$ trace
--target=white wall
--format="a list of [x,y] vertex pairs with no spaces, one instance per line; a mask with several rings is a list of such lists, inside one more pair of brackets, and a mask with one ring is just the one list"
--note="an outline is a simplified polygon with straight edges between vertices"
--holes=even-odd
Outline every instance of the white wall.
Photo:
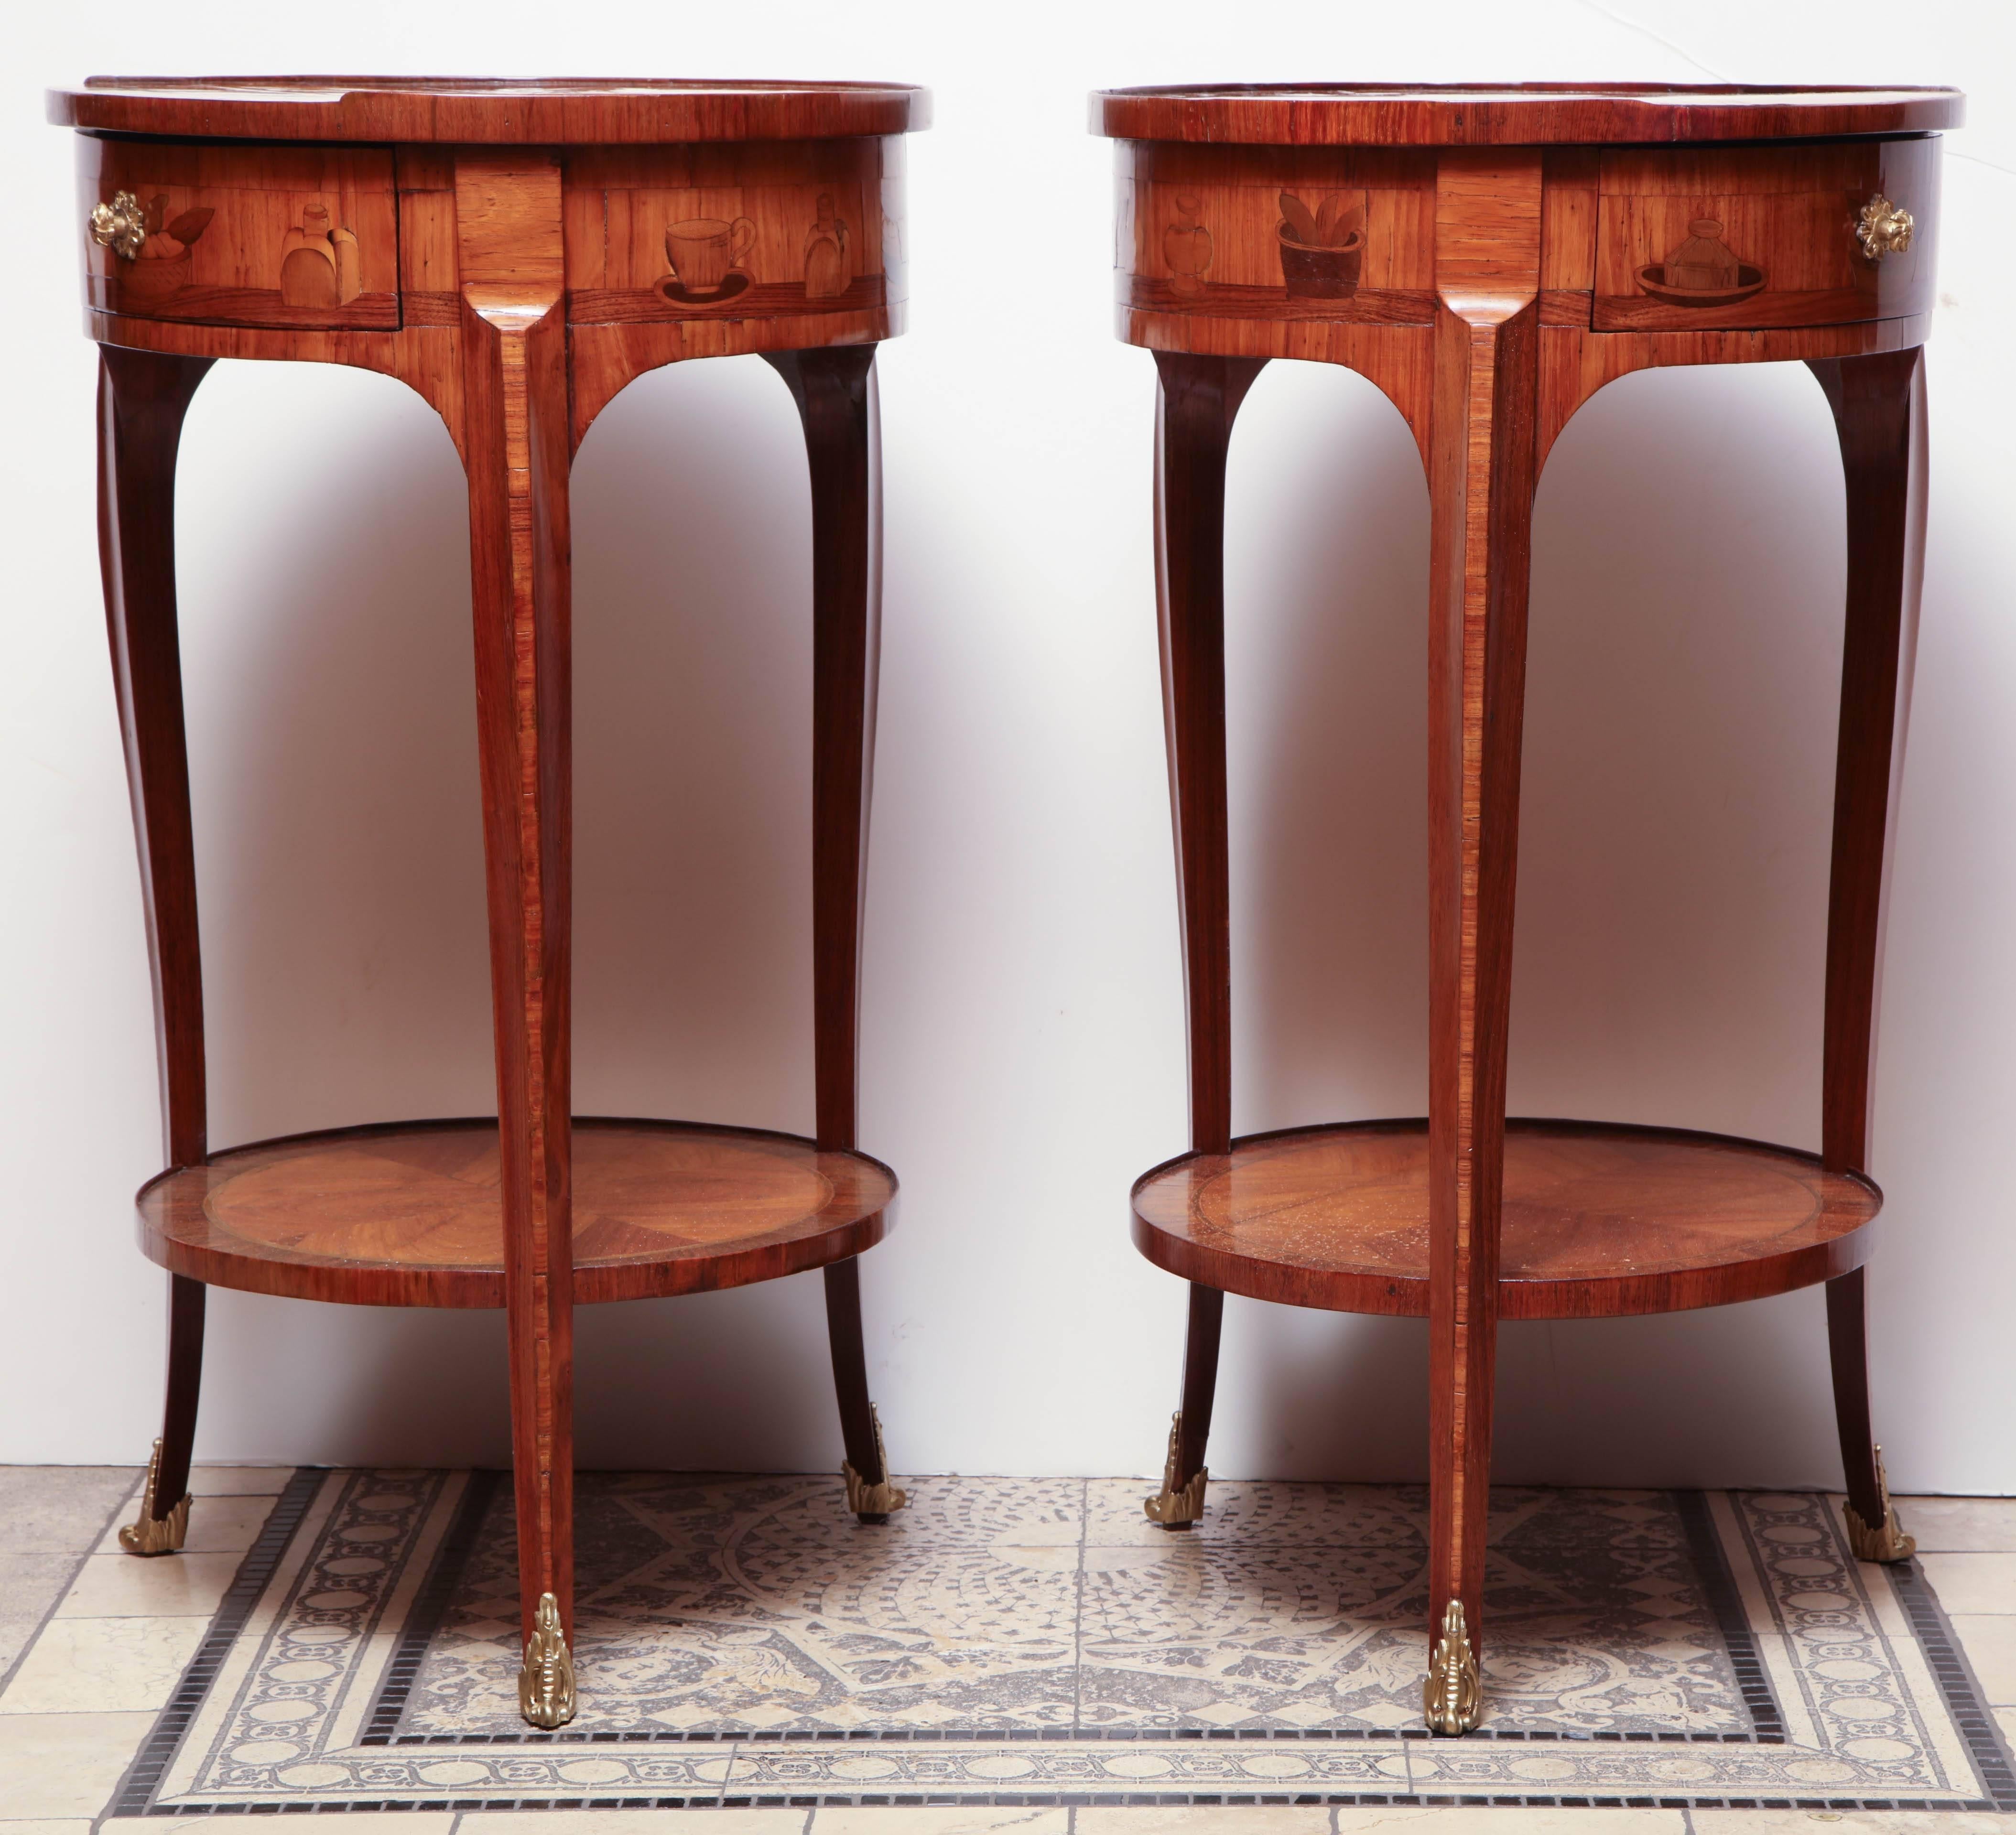
[[[2016,1491],[2016,1429],[2006,1398],[2015,1262],[2004,1179],[2015,1078],[2016,635],[2009,221],[2016,212],[2016,100],[2006,8],[1674,1],[1273,6],[42,6],[13,16],[1,113],[11,199],[4,502],[8,667],[0,687],[0,1461],[136,1460],[157,1428],[164,1278],[135,1250],[130,1193],[157,1168],[151,1016],[93,549],[90,347],[79,336],[70,136],[39,124],[41,85],[92,70],[366,70],[887,76],[934,88],[940,125],[913,143],[914,330],[884,352],[888,575],[866,968],[864,1139],[905,1184],[900,1229],[865,1265],[873,1372],[899,1470],[1146,1471],[1157,1466],[1178,1379],[1183,1293],[1129,1245],[1130,1179],[1185,1143],[1177,956],[1148,535],[1152,366],[1110,326],[1109,148],[1084,132],[1084,92],[1101,83],[1266,78],[1922,81],[1974,89],[1973,126],[1949,141],[1925,610],[1877,1079],[1876,1171],[1891,1196],[1874,1274],[1877,1413],[1902,1488]],[[1515,1110],[1658,1121],[1816,1144],[1821,946],[1842,575],[1841,492],[1817,389],[1794,366],[1627,378],[1569,430],[1544,478],[1537,535],[1511,1089]],[[462,489],[445,433],[416,398],[380,377],[309,366],[220,366],[196,400],[184,449],[179,528],[214,1089],[212,1139],[466,1111],[491,1100]],[[795,418],[754,358],[643,380],[602,418],[577,466],[578,1091],[585,1110],[808,1125],[808,506]],[[1230,513],[1239,1123],[1417,1111],[1424,1102],[1425,487],[1395,412],[1345,372],[1277,365],[1245,409]],[[1501,1355],[1500,1472],[1517,1479],[1835,1483],[1818,1293],[1659,1320],[1510,1328]],[[500,1461],[506,1447],[498,1322],[215,1297],[200,1453],[207,1458]],[[839,1459],[815,1277],[580,1320],[581,1456],[589,1463],[829,1467]],[[1213,1467],[1222,1473],[1400,1476],[1422,1470],[1424,1329],[1233,1302]]]

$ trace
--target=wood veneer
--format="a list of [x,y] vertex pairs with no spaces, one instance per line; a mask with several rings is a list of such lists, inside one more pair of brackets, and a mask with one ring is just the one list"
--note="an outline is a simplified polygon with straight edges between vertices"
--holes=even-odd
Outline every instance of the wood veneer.
[[[1939,141],[1962,111],[1954,91],[1525,85],[1503,88],[1310,85],[1114,91],[1093,98],[1093,130],[1116,138],[1116,329],[1155,354],[1158,378],[1157,577],[1187,1007],[1191,1150],[1136,1186],[1134,1235],[1144,1255],[1190,1283],[1182,1422],[1156,1518],[1202,1473],[1224,1293],[1430,1322],[1430,1628],[1458,1604],[1474,1650],[1480,1635],[1498,1319],[1609,1315],[1722,1304],[1827,1281],[1831,1353],[1850,1505],[1864,1524],[1883,1526],[1888,1510],[1870,1430],[1863,1258],[1880,1196],[1867,1177],[1867,1115],[1882,912],[1923,544],[1923,344],[1935,286]],[[1541,466],[1575,409],[1610,380],[1646,366],[1790,360],[1809,362],[1835,410],[1848,484],[1849,574],[1829,925],[1820,1154],[1654,1129],[1505,1120],[1531,510]],[[1224,748],[1223,502],[1231,418],[1262,363],[1277,357],[1347,365],[1382,389],[1413,430],[1431,483],[1429,798],[1430,1105],[1424,1122],[1351,1124],[1232,1142]]]
[[658,79],[401,77],[336,76],[89,77],[81,87],[49,92],[48,119],[83,131],[196,137],[455,146],[466,144],[585,146],[841,139],[920,131],[931,125],[929,92],[909,85],[855,82],[744,82]]
[[[168,1398],[152,1506],[165,1524],[185,1489],[200,1365],[205,1283],[359,1304],[503,1307],[507,1315],[524,1632],[549,1593],[571,1637],[571,1331],[575,1302],[696,1291],[822,1266],[851,1496],[869,1522],[895,1506],[868,1389],[856,1258],[887,1229],[894,1175],[855,1150],[860,937],[880,588],[875,345],[901,329],[904,293],[902,134],[927,124],[924,92],[896,85],[311,78],[97,79],[50,97],[51,118],[77,128],[87,333],[100,344],[100,538],[109,628],[141,862],[161,1059],[167,1171],[140,1196],[142,1244],[171,1272]],[[200,952],[175,596],[173,474],[182,416],[217,358],[344,363],[398,376],[442,416],[467,473],[498,1120],[381,1127],[207,1153]],[[643,371],[696,356],[766,354],[800,406],[812,486],[816,1142],[662,1122],[581,1122],[571,1117],[571,699],[569,477],[573,453],[600,408]]]
[[[502,1156],[494,1119],[347,1129],[237,1148],[150,1181],[139,1198],[142,1247],[171,1272],[202,1282],[295,1297],[368,1304],[495,1308],[506,1304]],[[747,1284],[850,1258],[879,1241],[897,1187],[888,1168],[862,1154],[826,1152],[797,1137],[687,1124],[577,1118],[573,1124],[571,1217],[574,1297],[582,1303],[658,1297]]]
[[[1828,1171],[1819,1157],[1762,1143],[1678,1131],[1561,1121],[1506,1122],[1496,1305],[1503,1319],[1608,1317],[1682,1310],[1766,1296],[1847,1272],[1860,1264],[1881,1196],[1866,1177]],[[1426,1318],[1430,1310],[1430,1143],[1424,1120],[1320,1127],[1240,1139],[1229,1154],[1187,1154],[1145,1175],[1133,1193],[1136,1242],[1149,1259],[1184,1278],[1256,1298],[1352,1312]]]

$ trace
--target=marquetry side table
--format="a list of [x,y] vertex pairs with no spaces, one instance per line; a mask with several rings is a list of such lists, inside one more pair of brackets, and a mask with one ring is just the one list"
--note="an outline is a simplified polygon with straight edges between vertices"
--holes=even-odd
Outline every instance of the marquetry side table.
[[[1154,351],[1160,375],[1157,520],[1163,671],[1187,991],[1191,1152],[1146,1173],[1132,1192],[1133,1237],[1144,1256],[1191,1283],[1182,1400],[1151,1520],[1178,1530],[1199,1519],[1224,1294],[1430,1320],[1431,1475],[1426,1721],[1442,1734],[1476,1726],[1496,1320],[1646,1314],[1726,1303],[1824,1281],[1852,1545],[1864,1560],[1908,1559],[1870,1432],[1863,1268],[1881,1196],[1867,1172],[1873,1015],[1886,857],[1922,557],[1924,344],[1934,297],[1940,130],[1960,122],[1962,99],[1951,90],[1322,86],[1117,90],[1093,98],[1093,129],[1116,139],[1119,335]],[[1820,1153],[1658,1128],[1505,1119],[1504,1100],[1531,508],[1546,452],[1575,410],[1611,379],[1651,365],[1791,360],[1810,365],[1832,406],[1846,470],[1849,566],[1827,958]],[[1226,446],[1240,401],[1268,359],[1338,362],[1364,373],[1399,408],[1418,441],[1432,492],[1430,617],[1430,1113],[1424,1121],[1334,1124],[1232,1138],[1222,534]]]
[[[100,344],[100,530],[112,653],[139,849],[156,1000],[168,1168],[139,1194],[142,1247],[171,1274],[167,1402],[139,1520],[121,1535],[135,1554],[169,1552],[183,1539],[207,1284],[355,1304],[504,1308],[508,1317],[527,1721],[553,1728],[573,1715],[571,1309],[574,1304],[713,1290],[823,1267],[851,1509],[869,1524],[900,1508],[868,1393],[856,1258],[885,1233],[897,1186],[890,1169],[856,1150],[857,989],[880,592],[876,345],[902,329],[905,301],[903,135],[928,124],[927,93],[895,85],[307,78],[95,80],[49,97],[50,119],[77,129],[86,333]],[[467,471],[499,1118],[384,1124],[209,1150],[203,1022],[175,581],[172,497],[179,430],[196,386],[218,358],[347,363],[401,378],[442,415]],[[815,1139],[658,1121],[574,1120],[570,1113],[570,463],[594,416],[636,375],[677,360],[761,353],[791,389],[805,428],[813,496]]]

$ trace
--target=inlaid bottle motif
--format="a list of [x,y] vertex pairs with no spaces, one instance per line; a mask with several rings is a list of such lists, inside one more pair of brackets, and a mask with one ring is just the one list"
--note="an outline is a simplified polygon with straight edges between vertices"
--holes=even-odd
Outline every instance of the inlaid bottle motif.
[[1664,264],[1666,285],[1676,290],[1705,292],[1737,286],[1740,265],[1737,257],[1722,239],[1723,225],[1713,218],[1698,218],[1690,223],[1690,236],[1668,256]]
[[357,237],[345,228],[333,227],[328,207],[319,202],[304,206],[300,227],[288,231],[282,250],[279,289],[283,301],[290,306],[332,310],[356,298],[362,290]]
[[833,297],[844,293],[853,276],[848,225],[835,214],[832,195],[822,192],[817,199],[816,219],[806,234],[804,252],[805,287],[808,298]]
[[1194,196],[1179,195],[1176,200],[1176,220],[1163,232],[1163,254],[1171,271],[1172,287],[1179,294],[1193,295],[1203,293],[1204,276],[1213,259],[1212,237],[1198,221],[1200,202]]

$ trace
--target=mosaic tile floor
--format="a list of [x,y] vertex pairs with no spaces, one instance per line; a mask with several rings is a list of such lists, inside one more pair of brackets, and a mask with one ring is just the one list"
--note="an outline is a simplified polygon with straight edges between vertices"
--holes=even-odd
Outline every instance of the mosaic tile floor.
[[[463,1475],[203,1473],[188,1554],[149,1563],[113,1553],[108,1537],[135,1474],[0,1472],[5,1600],[0,1677],[0,1835],[86,1835],[171,1694],[275,1500],[298,1517],[231,1637],[236,1710],[318,1695],[315,1678],[287,1682],[274,1634],[340,1628],[326,1563],[381,1560],[399,1579],[341,1672],[362,1740],[376,1716],[379,1743],[296,1756],[297,1783],[265,1799],[295,1809],[396,1802],[412,1835],[491,1835],[513,1812],[446,1774],[472,1764],[573,1774],[561,1807],[514,1812],[545,1835],[643,1828],[682,1812],[612,1804],[702,1801],[747,1835],[901,1827],[915,1835],[1017,1827],[1062,1835],[1181,1828],[1341,1831],[1425,1819],[1510,1830],[1816,1832],[1816,1819],[1893,1830],[2016,1831],[2016,1816],[1942,1809],[1829,1810],[1842,1780],[1805,1784],[1769,1809],[1701,1808],[1718,1768],[1819,1752],[1810,1722],[1903,1687],[1919,1744],[1907,1758],[1882,1743],[1896,1723],[1856,1708],[1823,1759],[1899,1770],[1936,1761],[1942,1736],[1913,1689],[1911,1612],[1885,1571],[1852,1567],[1863,1601],[1843,1614],[1813,1571],[1780,1576],[1769,1612],[1816,1613],[1889,1650],[1888,1680],[1791,1664],[1798,1628],[1752,1635],[1756,1675],[1699,1582],[1701,1523],[1661,1495],[1506,1493],[1497,1535],[1508,1559],[1495,1584],[1494,1740],[1426,1743],[1377,1725],[1377,1710],[1407,1695],[1381,1673],[1412,1606],[1410,1494],[1357,1488],[1217,1486],[1211,1530],[1179,1539],[1129,1518],[1138,1481],[919,1481],[919,1505],[874,1554],[819,1479],[707,1481],[655,1476],[593,1481],[583,1522],[596,1538],[581,1639],[585,1725],[542,1743],[501,1716],[489,1741],[466,1737],[513,1663],[492,1601],[509,1531]],[[1904,1507],[1985,1700],[2016,1703],[2016,1502],[1912,1499]],[[1809,1569],[1831,1540],[1774,1542],[1765,1531],[1812,1529],[1824,1499],[1697,1499],[1723,1549],[1772,1546]],[[1572,1798],[1559,1770],[1623,1756],[1662,1778],[1615,1807],[1547,1807],[1535,1791]],[[1588,1545],[1563,1538],[1572,1506],[1607,1526],[1588,1585],[1559,1585],[1563,1556],[1583,1563]],[[351,1778],[315,1782],[346,1750],[416,1785],[361,1797]],[[1518,1766],[1516,1808],[1502,1778],[1391,1776],[1455,1754],[1474,1767]],[[211,1828],[188,1794],[105,1826]],[[971,1684],[956,1725],[932,1707],[946,1675]],[[1773,1753],[1758,1741],[1759,1711],[1776,1706],[1787,1736]],[[415,1513],[419,1533],[352,1538]],[[1067,1716],[1058,1680],[1068,1666],[1085,1679]],[[1366,1789],[1366,1760],[1386,1767],[1383,1793]],[[301,1722],[261,1720],[274,1746]]]

